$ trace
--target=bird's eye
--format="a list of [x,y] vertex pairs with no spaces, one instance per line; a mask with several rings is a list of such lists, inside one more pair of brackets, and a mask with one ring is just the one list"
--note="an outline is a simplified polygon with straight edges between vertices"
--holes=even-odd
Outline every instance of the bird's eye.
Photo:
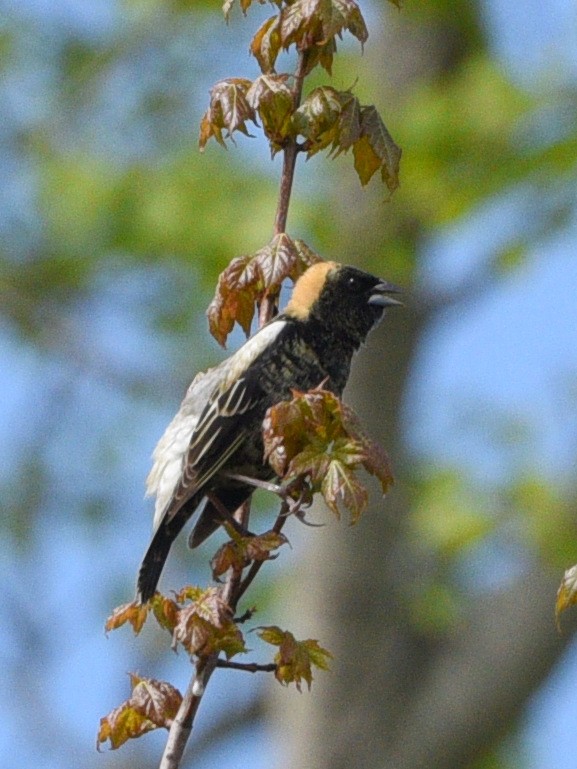
[[356,281],[355,277],[351,276],[348,280],[348,286],[351,288],[355,286],[356,285]]

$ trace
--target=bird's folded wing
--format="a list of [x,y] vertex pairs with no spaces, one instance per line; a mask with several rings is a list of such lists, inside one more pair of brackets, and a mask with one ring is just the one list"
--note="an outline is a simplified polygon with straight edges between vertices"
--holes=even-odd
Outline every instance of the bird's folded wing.
[[182,474],[163,517],[165,521],[170,520],[185,503],[202,490],[206,485],[238,449],[245,440],[249,430],[251,420],[246,418],[247,414],[258,402],[261,395],[260,389],[254,377],[244,377],[234,381],[228,388],[221,392],[217,389],[202,413],[192,434],[189,446],[184,459]]

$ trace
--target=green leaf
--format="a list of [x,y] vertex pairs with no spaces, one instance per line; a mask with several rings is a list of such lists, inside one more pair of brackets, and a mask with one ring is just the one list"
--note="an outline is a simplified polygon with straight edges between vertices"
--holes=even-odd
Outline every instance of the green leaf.
[[315,639],[309,639],[298,642],[290,631],[283,631],[277,626],[259,628],[258,634],[264,642],[280,647],[274,658],[276,666],[275,676],[280,683],[284,685],[294,682],[297,688],[301,692],[301,683],[303,679],[310,690],[313,678],[312,671],[313,666],[328,671],[328,660],[333,657],[327,650],[321,647]]
[[366,106],[361,109],[361,136],[368,138],[371,148],[381,163],[381,175],[389,190],[393,192],[399,185],[399,167],[401,155],[401,150],[395,143],[374,106]]

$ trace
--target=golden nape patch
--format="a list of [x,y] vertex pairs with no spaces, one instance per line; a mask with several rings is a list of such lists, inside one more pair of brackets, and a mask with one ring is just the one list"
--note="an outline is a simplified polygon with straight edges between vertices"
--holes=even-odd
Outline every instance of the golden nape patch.
[[326,261],[317,263],[308,268],[298,279],[295,284],[291,298],[287,305],[285,312],[289,315],[298,319],[306,319],[312,306],[320,294],[325,284],[328,273],[340,266],[335,261]]

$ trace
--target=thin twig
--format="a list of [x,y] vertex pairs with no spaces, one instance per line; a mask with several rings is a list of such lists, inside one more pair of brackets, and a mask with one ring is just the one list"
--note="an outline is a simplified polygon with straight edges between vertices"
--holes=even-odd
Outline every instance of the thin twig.
[[[283,150],[283,166],[281,175],[279,196],[274,225],[274,234],[277,235],[286,231],[286,226],[297,156],[300,150],[298,143],[295,138],[289,138]],[[302,50],[298,56],[298,60],[295,73],[293,93],[293,112],[299,107],[301,102],[303,85],[306,72],[307,52]]]
[[[248,571],[246,575],[239,585],[235,595],[235,609],[239,601],[253,581],[265,561],[254,561]],[[272,529],[275,533],[280,533],[288,517],[288,504],[283,502],[275,522]]]
[[216,667],[231,669],[254,673],[257,672],[275,672],[278,666],[274,663],[263,664],[253,663],[242,663],[221,659],[217,661]]

